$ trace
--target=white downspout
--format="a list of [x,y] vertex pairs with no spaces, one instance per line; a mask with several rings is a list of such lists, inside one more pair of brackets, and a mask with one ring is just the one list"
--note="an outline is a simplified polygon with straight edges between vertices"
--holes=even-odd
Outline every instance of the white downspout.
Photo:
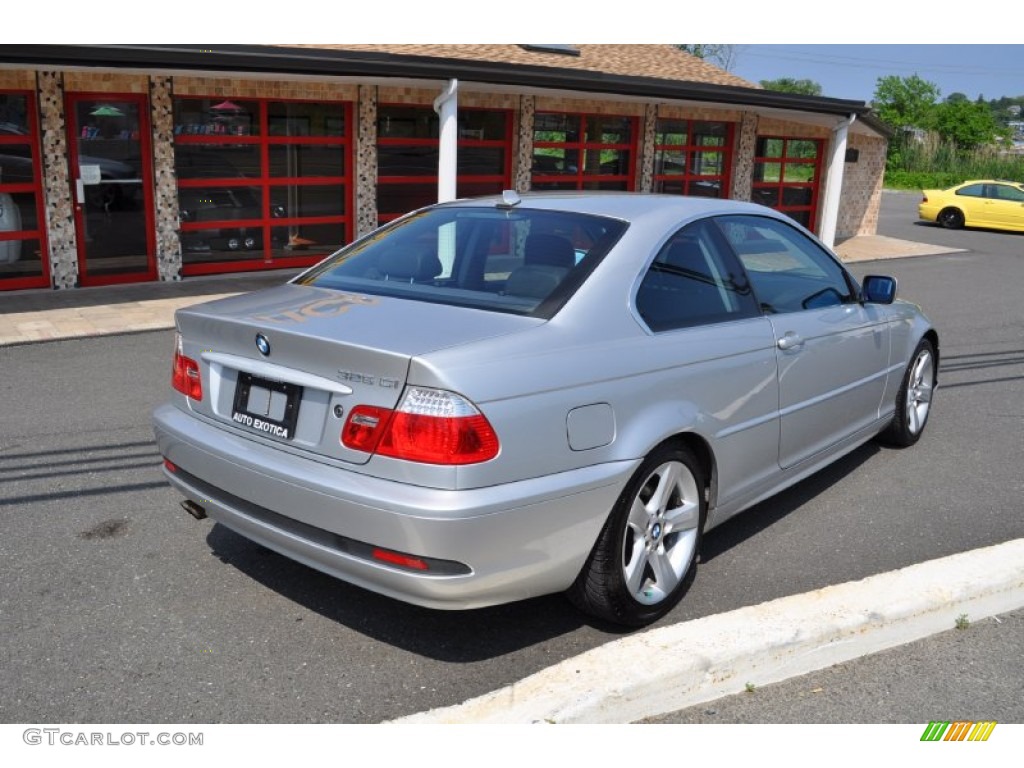
[[827,177],[824,203],[819,238],[830,248],[834,247],[837,227],[839,207],[840,203],[849,128],[856,119],[856,114],[851,114],[848,118],[844,119],[833,129],[834,137],[832,144],[832,149],[827,168]]
[[457,95],[458,81],[454,78],[449,81],[448,88],[433,101],[433,109],[438,113],[440,121],[438,183],[438,203],[456,199],[457,160],[457,146],[458,134],[457,125],[458,103]]

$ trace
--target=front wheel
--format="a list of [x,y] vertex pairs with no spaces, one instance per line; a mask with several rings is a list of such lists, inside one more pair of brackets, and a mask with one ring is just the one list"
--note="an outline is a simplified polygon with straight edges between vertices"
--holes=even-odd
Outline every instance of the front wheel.
[[916,443],[921,436],[929,416],[936,383],[936,371],[937,367],[934,347],[928,339],[923,339],[915,350],[907,369],[897,395],[896,410],[893,420],[881,437],[886,442],[901,447],[908,447]]
[[632,626],[644,626],[662,617],[679,601],[693,580],[706,512],[705,488],[702,468],[691,451],[680,445],[664,445],[645,459],[618,499],[586,564],[569,593],[570,599],[583,611],[614,623]]

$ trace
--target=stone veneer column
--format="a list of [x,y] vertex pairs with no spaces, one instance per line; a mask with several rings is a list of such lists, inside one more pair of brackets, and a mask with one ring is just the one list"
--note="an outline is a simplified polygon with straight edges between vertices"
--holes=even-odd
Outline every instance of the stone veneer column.
[[378,218],[376,189],[377,185],[377,90],[376,86],[360,85],[358,96],[358,124],[356,129],[355,144],[356,163],[355,174],[356,237],[364,236],[378,226]]
[[63,78],[59,72],[42,71],[37,74],[37,89],[41,120],[43,180],[51,284],[56,289],[75,288],[78,284],[77,246],[71,185],[68,172],[68,150],[65,126]]
[[638,191],[643,192],[651,192],[653,188],[653,176],[654,166],[656,126],[658,111],[656,104],[647,104],[642,122],[642,141],[640,147],[640,183]]
[[179,235],[179,204],[174,161],[172,83],[171,77],[151,77],[149,82],[155,193],[154,197],[158,278],[164,281],[181,280],[182,253]]
[[534,129],[535,96],[522,96],[520,100],[518,140],[518,152],[516,158],[513,183],[516,191],[523,193],[531,190],[532,184],[533,140]]
[[750,201],[752,197],[752,186],[758,124],[758,115],[744,112],[740,123],[739,132],[731,186],[731,198],[737,200]]

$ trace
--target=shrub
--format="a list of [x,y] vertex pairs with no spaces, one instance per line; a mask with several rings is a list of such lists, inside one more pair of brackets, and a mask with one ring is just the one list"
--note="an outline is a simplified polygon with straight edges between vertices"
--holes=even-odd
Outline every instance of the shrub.
[[944,189],[967,180],[993,178],[1024,181],[1024,158],[1007,152],[996,146],[987,146],[969,150],[960,150],[951,142],[941,140],[935,133],[917,132],[906,132],[895,137],[891,141],[886,165],[885,186],[896,189]]

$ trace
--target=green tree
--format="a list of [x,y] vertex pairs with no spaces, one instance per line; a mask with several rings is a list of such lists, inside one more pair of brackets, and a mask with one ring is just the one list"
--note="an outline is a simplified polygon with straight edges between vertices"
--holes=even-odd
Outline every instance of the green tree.
[[768,90],[780,92],[813,96],[822,96],[822,86],[816,82],[809,79],[797,79],[784,77],[772,80],[762,80],[758,82],[762,87]]
[[677,44],[676,47],[690,54],[715,64],[728,71],[735,63],[737,53],[735,45],[719,44]]
[[933,126],[936,102],[940,95],[939,87],[915,74],[909,77],[887,76],[878,79],[874,96],[873,105],[880,118],[896,128],[914,128],[927,129]]
[[952,142],[958,151],[969,150],[1007,138],[1006,128],[997,121],[987,103],[981,103],[966,101],[947,101],[936,106],[933,117],[933,127],[942,139]]

